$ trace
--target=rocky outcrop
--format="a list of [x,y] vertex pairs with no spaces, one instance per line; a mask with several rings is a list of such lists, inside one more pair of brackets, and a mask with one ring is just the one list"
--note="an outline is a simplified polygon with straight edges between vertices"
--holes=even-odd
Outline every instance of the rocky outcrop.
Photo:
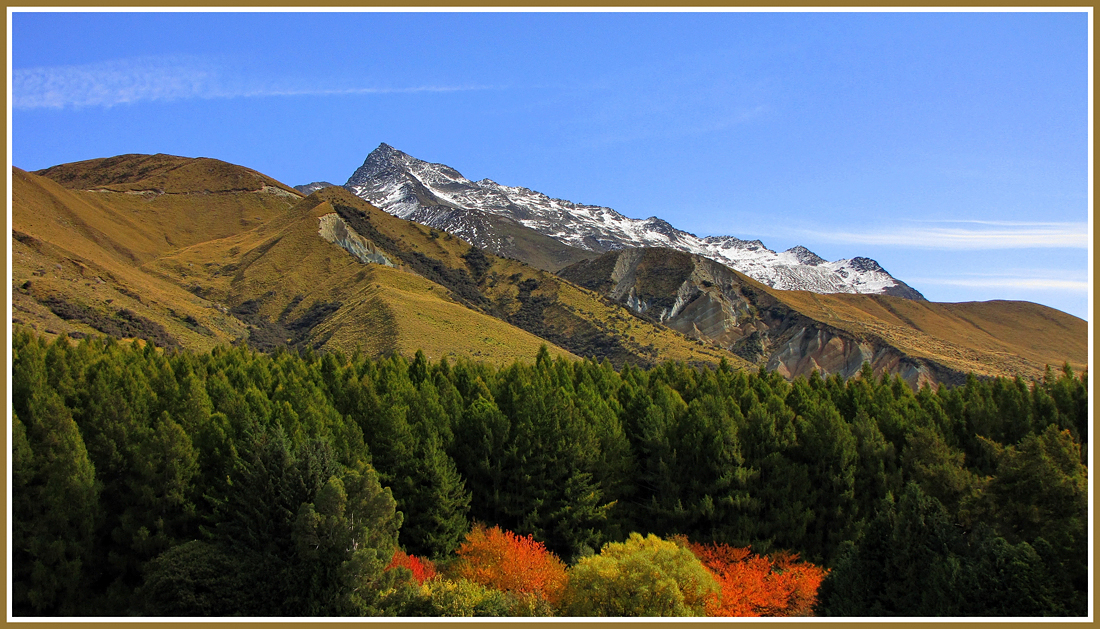
[[580,262],[558,272],[560,276],[627,306],[640,316],[665,325],[689,337],[721,347],[789,378],[807,376],[815,370],[824,375],[837,374],[846,378],[857,374],[867,362],[876,374],[895,373],[916,389],[924,383],[961,380],[959,373],[923,359],[912,357],[880,338],[869,336],[862,338],[802,314],[776,298],[762,285],[709,258],[669,249],[647,248],[613,251],[593,260]]
[[770,371],[775,371],[788,378],[805,377],[814,371],[827,375],[837,374],[844,378],[853,376],[860,372],[864,363],[868,363],[875,374],[887,373],[896,374],[914,388],[919,388],[922,384],[939,382],[946,376],[951,383],[960,378],[956,375],[930,365],[925,361],[907,356],[892,346],[869,339],[859,340],[832,328],[815,323],[791,327],[771,344],[765,367]]
[[335,213],[329,213],[320,217],[319,235],[327,241],[341,247],[365,264],[381,264],[386,266],[395,267],[394,263],[388,258],[371,242],[361,236],[347,225],[343,218]]

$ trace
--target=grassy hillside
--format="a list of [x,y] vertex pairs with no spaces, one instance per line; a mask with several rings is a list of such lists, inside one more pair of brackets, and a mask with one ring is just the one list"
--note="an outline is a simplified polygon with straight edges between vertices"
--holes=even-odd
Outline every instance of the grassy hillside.
[[931,359],[958,371],[990,375],[1038,377],[1046,365],[1058,367],[1067,362],[1077,371],[1086,368],[1088,360],[1087,322],[1057,310],[1029,302],[999,301],[960,303],[921,302],[886,296],[836,294],[820,295],[799,291],[768,291],[780,301],[815,319],[863,337],[878,337],[908,354]]
[[[540,344],[549,343],[552,354],[595,357],[644,365],[670,359],[709,364],[736,357],[639,318],[599,296],[518,261],[485,254],[453,235],[391,216],[336,186],[304,198],[280,183],[248,169],[208,159],[129,155],[51,167],[36,174],[15,169],[13,226],[15,319],[48,334],[88,334],[104,332],[147,339],[161,345],[207,349],[219,343],[247,343],[265,350],[283,346],[410,354],[422,348],[429,357],[466,356],[499,364],[534,357]],[[321,237],[321,221],[340,221],[344,230],[394,265],[366,264],[339,245]]]
[[281,194],[238,192],[146,196],[115,192],[96,192],[68,189],[48,178],[13,168],[13,319],[36,324],[43,332],[88,334],[98,331],[92,323],[119,318],[120,311],[127,311],[167,329],[167,334],[182,345],[206,348],[218,342],[227,342],[244,334],[240,322],[215,311],[178,284],[145,272],[143,265],[188,244],[239,232],[287,212],[293,199]]
[[[371,354],[398,352],[409,355],[422,348],[429,357],[468,356],[496,363],[532,358],[544,340],[458,302],[443,287],[404,268],[391,268],[376,264],[363,264],[344,250],[321,239],[318,233],[319,217],[334,213],[334,207],[317,193],[294,207],[287,217],[230,238],[214,240],[180,250],[158,261],[152,268],[220,306],[247,323],[251,343],[266,350],[283,344],[349,351],[359,348]],[[434,244],[422,227],[396,219],[387,222],[387,231],[413,251],[424,250],[443,258],[452,253],[449,243]],[[554,354],[569,355],[559,348],[552,348]]]
[[101,158],[59,165],[34,172],[53,180],[69,189],[145,193],[151,196],[162,194],[204,194],[230,192],[254,192],[269,188],[268,192],[274,194],[284,193],[299,199],[302,195],[292,188],[248,168],[209,158],[189,158],[160,154],[152,155],[129,154],[108,158]]

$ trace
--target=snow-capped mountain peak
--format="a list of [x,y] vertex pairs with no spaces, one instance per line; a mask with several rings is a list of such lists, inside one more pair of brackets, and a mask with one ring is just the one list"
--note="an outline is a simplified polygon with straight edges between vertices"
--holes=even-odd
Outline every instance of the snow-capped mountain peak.
[[826,262],[823,258],[814,253],[803,246],[799,245],[786,250],[784,253],[794,256],[798,263],[811,266],[817,266]]
[[820,293],[882,293],[914,299],[924,299],[919,293],[891,276],[874,260],[860,257],[829,262],[800,245],[777,254],[758,240],[744,240],[731,236],[700,237],[678,229],[658,217],[631,219],[608,207],[588,205],[551,197],[528,188],[503,185],[486,177],[474,183],[449,166],[421,161],[382,142],[344,184],[352,193],[395,215],[455,233],[482,248],[501,254],[508,237],[491,229],[484,215],[501,217],[571,246],[599,253],[629,247],[668,247],[709,257],[772,287],[788,290],[807,290]]

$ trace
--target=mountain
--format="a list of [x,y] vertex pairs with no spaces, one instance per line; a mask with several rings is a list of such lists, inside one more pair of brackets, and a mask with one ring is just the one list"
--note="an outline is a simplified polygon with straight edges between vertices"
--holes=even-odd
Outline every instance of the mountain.
[[644,220],[629,218],[610,208],[580,204],[550,197],[527,188],[501,185],[489,179],[472,182],[449,166],[421,161],[384,143],[373,150],[344,186],[367,201],[397,216],[449,231],[487,250],[523,259],[548,270],[556,270],[578,259],[591,258],[578,252],[572,261],[563,252],[551,264],[526,258],[509,248],[519,226],[574,249],[596,254],[631,247],[667,247],[711,258],[772,287],[785,290],[807,290],[818,293],[884,294],[922,301],[920,293],[890,275],[875,261],[860,257],[828,262],[801,246],[778,253],[765,247],[759,240],[746,241],[730,236],[701,238],[681,230],[654,216]]
[[[774,289],[707,257],[670,248],[624,248],[597,254],[590,252],[554,274],[515,259],[493,255],[448,232],[384,212],[340,186],[325,187],[305,195],[256,171],[216,160],[156,155],[129,155],[57,166],[33,173],[12,168],[12,322],[34,328],[42,335],[106,333],[119,338],[140,338],[160,346],[207,350],[223,343],[244,344],[266,351],[281,348],[410,355],[422,349],[429,358],[464,357],[499,364],[532,359],[544,343],[552,354],[650,366],[671,359],[693,364],[770,369],[791,378],[812,372],[852,376],[867,360],[876,374],[898,374],[911,384],[961,381],[966,373],[1041,377],[1046,364],[1087,368],[1087,323],[1073,316],[1027,302],[938,304],[883,295],[822,294]],[[800,249],[789,254],[813,263],[812,253]]]
[[733,354],[692,341],[665,327],[632,316],[627,310],[550,274],[517,261],[486,255],[458,238],[384,213],[339,187],[328,187],[306,196],[248,169],[215,160],[130,155],[59,166],[32,174],[13,168],[13,323],[28,325],[47,335],[107,333],[121,338],[142,338],[162,346],[207,349],[222,343],[246,343],[263,350],[285,347],[410,355],[421,348],[429,357],[462,356],[501,364],[517,359],[532,360],[543,343],[557,356],[585,356],[646,365],[669,359],[717,365],[722,358],[742,364]]
[[344,187],[366,201],[397,216],[449,232],[491,253],[524,261],[543,269],[553,271],[583,259],[593,257],[595,253],[585,248],[578,248],[528,226],[514,214],[486,211],[479,207],[467,207],[450,199],[446,190],[456,188],[455,181],[466,181],[460,174],[445,166],[425,163],[414,159],[383,143],[370,154],[362,166],[353,174]]
[[318,190],[329,187],[335,186],[335,184],[323,181],[318,182],[314,182],[307,184],[294,186],[294,189],[304,195],[308,195]]
[[650,248],[614,251],[560,270],[559,275],[577,284],[596,291],[646,317],[696,339],[732,351],[747,360],[788,377],[808,376],[813,370],[848,377],[857,374],[867,361],[875,373],[897,373],[915,388],[926,382],[962,383],[967,373],[1041,378],[1047,365],[1060,365],[1067,360],[1077,370],[1087,367],[1087,322],[1062,312],[1029,302],[998,302],[942,304],[883,295],[819,295],[811,292],[776,290],[703,256],[670,249]]

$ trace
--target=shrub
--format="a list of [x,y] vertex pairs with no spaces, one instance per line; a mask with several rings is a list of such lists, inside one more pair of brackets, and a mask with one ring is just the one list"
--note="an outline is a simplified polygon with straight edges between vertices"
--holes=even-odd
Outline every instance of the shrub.
[[425,615],[445,617],[455,617],[488,616],[497,617],[520,616],[552,616],[552,609],[546,601],[534,594],[514,593],[505,592],[464,579],[451,580],[437,578],[427,581],[421,588],[422,595],[426,601],[426,605],[422,608]]
[[534,595],[555,605],[559,602],[568,578],[564,563],[540,542],[534,540],[532,536],[520,536],[495,526],[489,529],[479,524],[474,526],[456,552],[458,559],[450,569],[454,576],[505,592]]
[[704,545],[689,542],[688,547],[719,582],[721,594],[707,601],[706,608],[707,616],[809,616],[816,601],[818,589],[825,575],[825,570],[813,564],[799,561],[797,554],[777,554],[773,557],[753,555],[748,548],[739,548],[717,543]]
[[510,606],[507,597],[503,592],[463,579],[454,581],[441,579],[435,579],[425,584],[422,590],[428,601],[427,615],[447,617],[482,616],[510,616]]
[[418,583],[422,585],[427,581],[437,576],[437,571],[434,564],[428,559],[410,555],[399,549],[394,554],[386,570],[389,570],[396,567],[403,567],[409,569]]
[[639,533],[632,533],[626,542],[605,544],[599,555],[584,558],[573,567],[562,604],[562,614],[571,616],[704,616],[706,599],[717,594],[719,587],[714,578],[689,550],[673,542],[664,540],[652,534],[644,538]]

